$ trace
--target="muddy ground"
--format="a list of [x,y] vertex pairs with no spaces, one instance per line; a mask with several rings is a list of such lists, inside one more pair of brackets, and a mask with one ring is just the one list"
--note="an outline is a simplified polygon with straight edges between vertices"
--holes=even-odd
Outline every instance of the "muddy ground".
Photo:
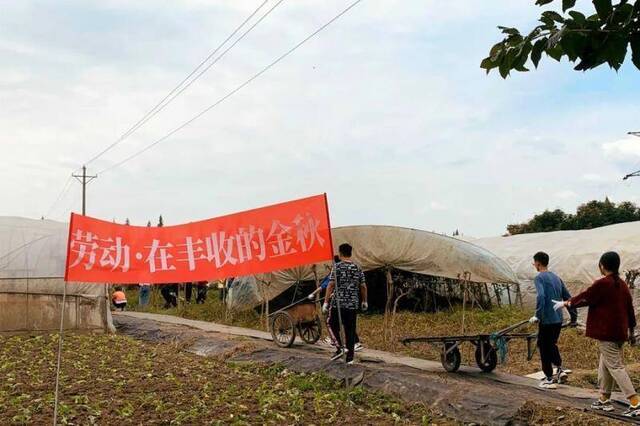
[[224,356],[230,363],[258,363],[269,366],[277,365],[298,373],[323,372],[349,386],[361,386],[398,397],[405,401],[425,404],[431,409],[447,418],[467,423],[490,424],[500,425],[505,424],[617,424],[617,421],[597,416],[584,410],[589,404],[588,400],[567,397],[555,393],[545,392],[531,387],[503,383],[488,375],[476,373],[449,374],[445,373],[431,373],[400,365],[392,365],[365,358],[357,365],[347,366],[340,362],[331,362],[326,351],[316,346],[298,346],[288,349],[277,348],[270,342],[258,339],[241,338],[143,319],[120,316],[115,316],[114,321],[119,332],[140,339],[149,341],[179,343],[184,350],[203,356]]

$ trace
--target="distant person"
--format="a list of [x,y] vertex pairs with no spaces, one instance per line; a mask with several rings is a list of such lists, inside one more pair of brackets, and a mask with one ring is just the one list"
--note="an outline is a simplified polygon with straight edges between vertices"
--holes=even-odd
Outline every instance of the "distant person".
[[636,321],[632,298],[628,287],[624,280],[619,276],[620,258],[616,252],[606,252],[600,257],[599,268],[603,278],[598,279],[584,291],[567,301],[555,300],[554,305],[556,310],[566,306],[575,308],[589,306],[586,327],[586,336],[598,341],[600,356],[598,375],[598,382],[600,390],[600,398],[591,404],[592,409],[608,412],[613,411],[614,407],[611,402],[611,394],[616,383],[629,402],[629,406],[624,415],[630,417],[640,417],[640,399],[625,368],[623,358],[623,346],[625,341],[635,345],[634,330],[636,326]]
[[168,309],[171,307],[177,307],[178,301],[177,297],[178,293],[178,284],[164,284],[161,289],[161,293],[165,301],[164,309]]
[[119,287],[115,287],[115,291],[112,295],[112,302],[116,310],[124,311],[126,307],[127,303],[126,296],[121,287],[117,286]]
[[147,307],[150,301],[151,285],[150,283],[140,283],[139,285],[138,304],[139,307],[143,308]]
[[[337,350],[332,359],[338,359],[346,352],[346,363],[350,365],[354,363],[355,342],[358,308],[366,310],[368,306],[367,299],[367,291],[364,274],[358,265],[353,263],[351,259],[353,249],[351,245],[345,243],[339,246],[340,262],[335,265],[335,271],[328,285],[323,306],[323,312],[328,313],[331,308],[331,316],[339,320],[335,322],[331,322],[333,334],[338,344]],[[340,334],[340,321],[344,330],[346,341],[346,349],[343,349],[343,344]]]
[[200,281],[196,283],[196,304],[204,304],[206,300],[207,296],[208,288],[208,282],[206,281]]
[[[549,254],[542,252],[537,252],[533,257],[533,264],[538,273],[534,281],[537,294],[535,315],[529,321],[533,324],[538,323],[538,337],[537,342],[539,349],[542,368],[545,376],[538,386],[544,389],[557,389],[556,383],[560,383],[566,380],[567,375],[562,368],[562,360],[557,343],[561,332],[563,320],[563,313],[555,310],[552,300],[568,300],[571,296],[562,280],[555,274],[548,270]],[[577,316],[573,309],[571,313],[572,323]],[[557,370],[554,376],[554,364]]]

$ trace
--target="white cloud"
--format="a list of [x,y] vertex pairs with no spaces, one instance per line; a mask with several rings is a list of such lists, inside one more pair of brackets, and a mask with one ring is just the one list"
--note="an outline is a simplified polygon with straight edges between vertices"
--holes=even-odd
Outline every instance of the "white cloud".
[[587,173],[582,175],[582,179],[589,182],[601,182],[605,180],[604,177],[599,174],[595,173]]
[[624,160],[629,159],[629,157],[640,157],[640,138],[631,136],[629,137],[606,143],[601,146],[605,154],[608,158]]
[[435,211],[441,211],[448,210],[448,207],[445,205],[437,201],[431,201],[430,204],[430,208]]
[[[500,36],[495,25],[533,25],[540,9],[529,2],[462,0],[454,4],[437,0],[396,1],[364,2],[270,71],[187,128],[119,169],[101,176],[88,187],[88,210],[91,215],[143,224],[162,213],[169,224],[189,221],[325,191],[328,195],[334,224],[378,223],[450,231],[457,228],[478,236],[502,234],[506,224],[555,206],[557,188],[580,188],[580,198],[563,193],[566,207],[607,194],[623,200],[635,188],[584,184],[595,176],[623,176],[616,161],[603,161],[601,141],[613,139],[640,115],[632,89],[640,85],[640,75],[605,70],[579,74],[565,64],[544,61],[538,70],[503,80],[493,73],[487,77],[477,64]],[[154,1],[86,1],[69,3],[24,1],[8,2],[0,17],[0,94],[2,100],[0,190],[4,197],[0,214],[39,217],[53,201],[73,168],[113,141],[156,103],[260,2]],[[285,2],[189,90],[126,141],[90,167],[91,173],[119,160],[166,133],[224,95],[345,7],[345,2]],[[78,204],[79,188],[75,182],[55,213],[61,217]],[[623,89],[590,93],[593,87],[610,87],[613,80]]]
[[578,197],[578,195],[576,192],[569,190],[562,190],[554,193],[554,197],[558,198],[563,200],[574,199]]

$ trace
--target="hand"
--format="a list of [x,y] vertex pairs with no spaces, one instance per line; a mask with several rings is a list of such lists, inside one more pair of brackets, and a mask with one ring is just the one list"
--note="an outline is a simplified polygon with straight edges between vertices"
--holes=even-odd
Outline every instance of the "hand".
[[329,304],[325,302],[322,307],[322,310],[323,314],[327,314],[329,310]]
[[552,300],[553,304],[553,308],[555,311],[559,310],[563,308],[567,305],[567,302],[563,301]]
[[310,299],[312,302],[315,298],[315,293],[311,293],[313,294],[309,294],[307,297],[309,301]]
[[539,320],[536,316],[532,316],[529,320],[530,325],[531,324],[534,324],[538,322],[539,322]]
[[362,302],[361,307],[362,311],[367,311],[368,309],[368,304],[365,300],[365,302]]

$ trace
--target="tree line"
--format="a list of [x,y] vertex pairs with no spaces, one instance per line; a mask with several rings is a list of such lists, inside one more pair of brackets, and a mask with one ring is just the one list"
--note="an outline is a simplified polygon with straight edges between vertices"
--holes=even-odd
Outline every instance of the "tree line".
[[557,231],[562,230],[574,230],[589,229],[614,224],[640,220],[640,208],[633,203],[628,201],[622,202],[615,204],[607,198],[603,201],[593,200],[579,206],[575,214],[566,213],[560,209],[550,210],[546,210],[542,213],[536,215],[527,222],[518,224],[511,224],[507,226],[508,235],[512,235],[528,233]]

